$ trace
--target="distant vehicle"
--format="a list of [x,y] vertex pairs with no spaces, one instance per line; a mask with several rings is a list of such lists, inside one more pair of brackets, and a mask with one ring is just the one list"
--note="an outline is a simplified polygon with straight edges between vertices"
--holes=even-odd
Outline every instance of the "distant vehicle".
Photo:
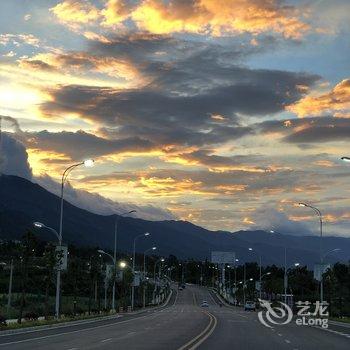
[[244,310],[247,311],[254,311],[256,310],[256,306],[255,302],[251,301],[246,301],[245,305],[244,306]]
[[201,307],[209,307],[209,305],[207,301],[205,300],[203,300],[201,304]]
[[180,287],[179,285],[178,290],[182,291],[183,289],[181,285]]

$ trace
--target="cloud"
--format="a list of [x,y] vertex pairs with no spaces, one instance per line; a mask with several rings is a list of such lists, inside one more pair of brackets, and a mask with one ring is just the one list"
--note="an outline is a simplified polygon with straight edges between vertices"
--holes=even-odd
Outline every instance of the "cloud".
[[[156,207],[152,205],[139,205],[127,203],[121,203],[106,198],[98,194],[87,192],[88,191],[74,189],[68,182],[65,186],[65,190],[64,195],[66,200],[70,203],[78,207],[94,213],[104,215],[121,214],[132,210],[136,210],[136,213],[131,216],[141,218],[147,220],[173,220],[177,218],[169,210]],[[60,193],[60,185],[49,176],[45,175],[34,179],[38,184],[54,194],[59,195]]]
[[123,153],[124,152],[141,152],[150,151],[154,147],[151,141],[144,140],[138,137],[134,137],[130,138],[126,137],[113,140],[100,137],[83,131],[71,132],[65,131],[54,133],[46,131],[42,131],[34,133],[26,133],[27,139],[27,146],[33,149],[38,149],[46,151],[55,151],[69,156],[72,160],[81,161],[82,159],[99,157],[103,155]]
[[128,80],[135,79],[138,74],[137,70],[131,63],[126,60],[111,57],[91,55],[84,52],[71,52],[67,53],[44,53],[38,54],[28,59],[23,59],[19,61],[20,67],[23,67],[31,69],[37,69],[51,71],[59,71],[65,73],[79,73],[81,74],[94,72],[108,75],[109,77],[122,78]]
[[50,9],[59,20],[62,23],[67,24],[73,26],[76,24],[85,24],[90,23],[97,20],[100,16],[98,9],[89,2],[85,0],[80,1],[72,0],[66,0],[59,3],[54,7]]
[[285,212],[279,211],[273,206],[265,206],[256,210],[252,215],[255,222],[251,226],[252,229],[263,229],[267,231],[273,230],[277,233],[297,235],[308,235],[313,234],[307,224],[303,222],[294,221],[288,218]]
[[207,34],[215,36],[231,35],[248,32],[254,35],[265,32],[273,32],[281,34],[287,38],[299,39],[310,29],[309,25],[301,20],[302,14],[299,10],[291,6],[284,6],[282,1],[268,0],[219,0],[215,1],[207,0],[195,0],[189,1],[177,0],[173,0],[166,3],[153,0],[141,1],[140,7],[139,5],[132,14],[133,19],[139,27],[153,33],[164,34],[178,32],[184,32],[202,34]]
[[290,5],[286,5],[284,1],[276,0],[185,0],[173,0],[169,1],[143,0],[136,1],[118,0],[108,0],[103,8],[95,7],[90,1],[81,1],[65,0],[51,9],[60,22],[72,27],[84,25],[100,25],[113,28],[131,21],[139,29],[155,34],[190,33],[215,36],[230,36],[245,33],[256,35],[263,33],[276,33],[288,39],[300,39],[311,30],[310,25],[306,23],[304,14],[308,11],[304,8],[298,8]]
[[331,90],[325,93],[316,95],[316,94],[309,95],[303,98],[295,103],[290,105],[286,107],[287,110],[292,112],[296,114],[300,117],[320,115],[328,114],[332,114],[336,117],[346,117],[350,118],[350,79],[344,79],[339,83]]
[[22,177],[30,180],[32,177],[32,171],[28,162],[28,155],[25,146],[19,141],[9,134],[4,132],[1,134],[0,145],[0,172],[9,175],[14,175]]

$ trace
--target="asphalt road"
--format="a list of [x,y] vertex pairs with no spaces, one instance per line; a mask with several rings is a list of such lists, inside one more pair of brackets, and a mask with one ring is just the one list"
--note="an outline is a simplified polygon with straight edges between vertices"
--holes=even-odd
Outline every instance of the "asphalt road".
[[[278,349],[299,350],[306,349],[310,350],[319,349],[350,349],[350,337],[329,331],[293,324],[267,328],[258,321],[257,313],[253,312],[249,313],[233,307],[218,306],[216,297],[205,288],[189,286],[184,290],[174,294],[167,307],[130,316],[126,315],[116,319],[90,322],[90,323],[37,331],[21,334],[0,336],[0,349],[13,350],[33,349],[38,350],[76,350],[99,349],[103,350],[116,349],[188,350],[225,349]],[[198,306],[203,300],[207,300],[210,304],[208,308],[202,308]]]

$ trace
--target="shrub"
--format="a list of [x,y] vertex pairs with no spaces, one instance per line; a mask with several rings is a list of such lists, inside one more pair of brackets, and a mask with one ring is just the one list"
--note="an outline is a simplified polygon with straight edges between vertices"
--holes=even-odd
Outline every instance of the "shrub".
[[7,326],[6,317],[0,314],[0,327],[2,327]]
[[24,316],[24,319],[27,321],[37,321],[39,316],[38,315],[35,311],[29,311],[31,312],[27,312]]

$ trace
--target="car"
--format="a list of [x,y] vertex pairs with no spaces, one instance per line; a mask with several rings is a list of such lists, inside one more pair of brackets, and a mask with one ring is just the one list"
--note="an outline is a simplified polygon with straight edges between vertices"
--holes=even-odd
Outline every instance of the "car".
[[255,311],[256,309],[256,305],[254,301],[246,301],[245,305],[244,306],[244,310],[247,311]]
[[209,307],[209,305],[207,301],[205,300],[203,300],[201,304],[201,307]]

